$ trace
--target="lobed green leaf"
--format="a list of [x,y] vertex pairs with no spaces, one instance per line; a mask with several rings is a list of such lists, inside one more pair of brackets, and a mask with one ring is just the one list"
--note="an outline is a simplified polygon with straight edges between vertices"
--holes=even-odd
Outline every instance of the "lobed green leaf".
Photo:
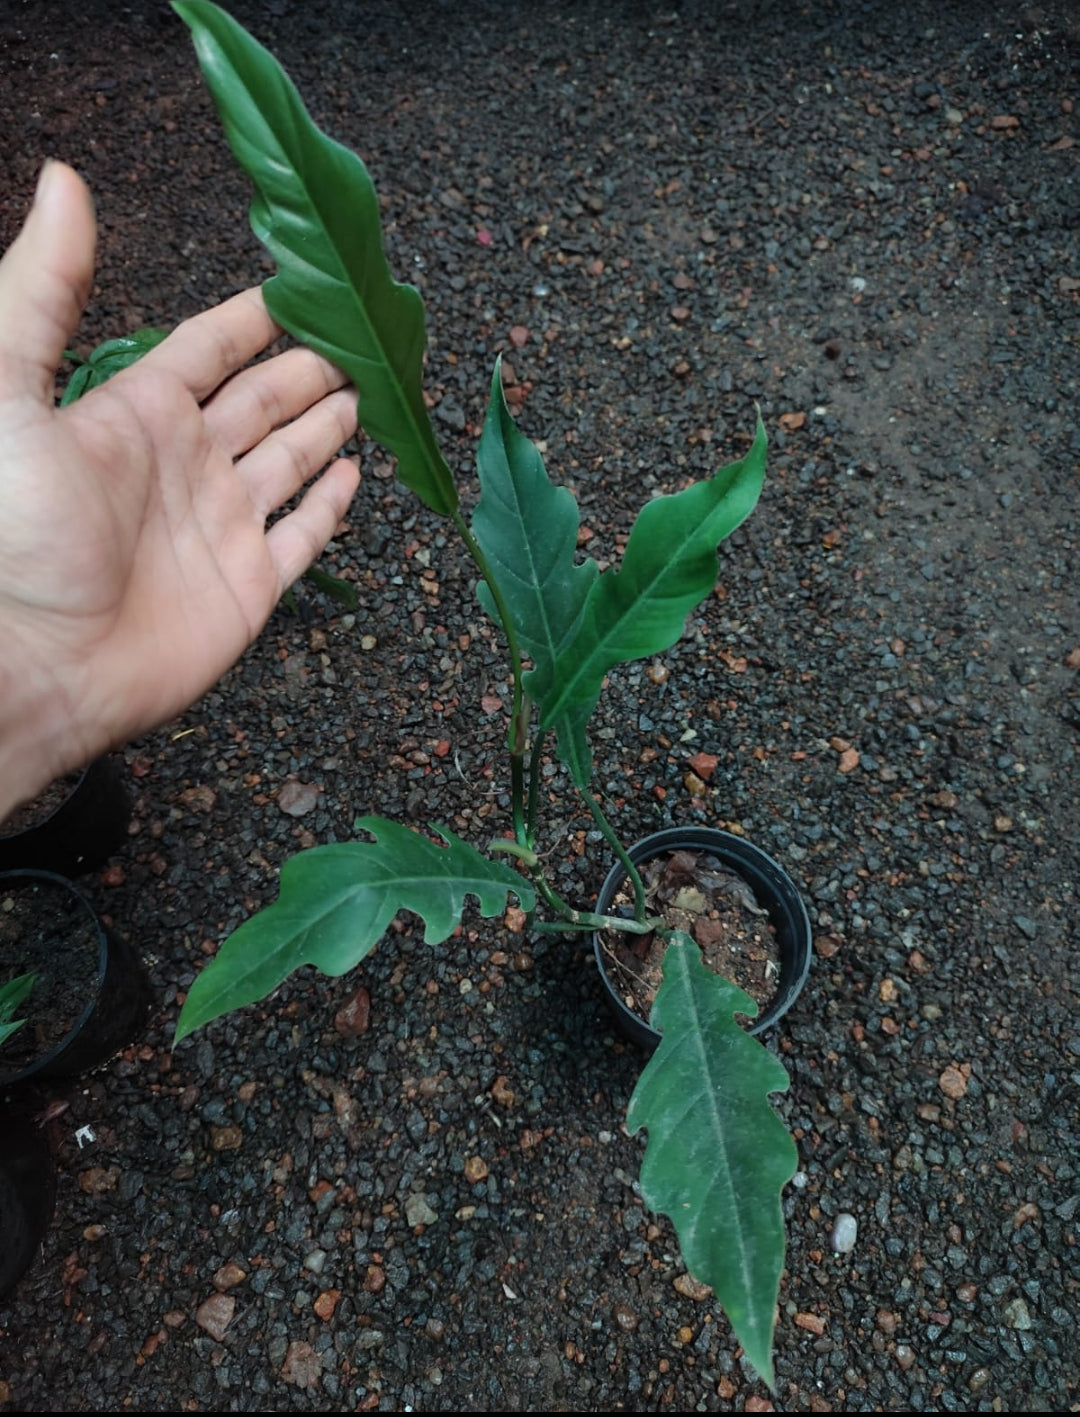
[[301,851],[282,867],[279,899],[244,923],[226,939],[214,960],[196,977],[178,1020],[174,1043],[219,1015],[267,997],[291,972],[308,963],[334,977],[351,969],[370,952],[400,909],[410,910],[425,920],[425,942],[434,944],[446,939],[459,924],[467,895],[475,897],[485,917],[504,910],[508,893],[513,892],[527,911],[535,906],[534,889],[513,868],[487,858],[452,833],[436,828],[445,846],[387,819],[370,816],[358,819],[356,827],[371,834],[376,840],[335,844]]
[[271,54],[210,0],[174,0],[173,7],[192,30],[198,61],[220,115],[230,147],[256,188],[250,211],[252,229],[276,261],[278,273],[262,287],[268,310],[279,324],[345,372],[358,389],[358,416],[367,433],[396,456],[398,477],[438,514],[453,515],[458,501],[452,475],[439,450],[422,394],[422,366],[426,341],[423,302],[416,288],[393,281],[383,252],[377,195],[365,165],[356,155],[321,132],[309,116],[292,81]]
[[786,1242],[780,1194],[797,1169],[796,1147],[768,1101],[769,1093],[787,1090],[789,1079],[781,1064],[734,1020],[736,1012],[755,1017],[758,1007],[748,995],[704,966],[698,948],[688,936],[676,931],[664,955],[663,980],[649,1020],[663,1037],[635,1087],[628,1109],[628,1130],[648,1129],[648,1142],[641,1173],[642,1196],[649,1208],[667,1214],[674,1224],[685,1263],[696,1279],[713,1287],[751,1364],[772,1387],[772,1337]]
[[555,687],[540,715],[541,728],[557,730],[560,755],[578,786],[586,786],[592,759],[584,735],[585,726],[599,698],[605,675],[617,664],[662,653],[680,638],[687,615],[712,591],[717,574],[716,551],[722,541],[749,515],[756,503],[764,477],[767,439],[759,416],[756,438],[746,456],[678,493],[649,501],[636,518],[620,566],[609,568],[593,581],[575,632],[556,659],[552,672]]

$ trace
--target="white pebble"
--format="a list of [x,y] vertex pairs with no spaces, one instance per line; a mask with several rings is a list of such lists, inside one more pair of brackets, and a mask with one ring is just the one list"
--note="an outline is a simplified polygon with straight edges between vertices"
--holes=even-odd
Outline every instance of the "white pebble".
[[858,1224],[856,1218],[848,1213],[841,1213],[836,1218],[831,1232],[830,1243],[833,1253],[842,1254],[851,1252],[855,1247],[858,1231]]

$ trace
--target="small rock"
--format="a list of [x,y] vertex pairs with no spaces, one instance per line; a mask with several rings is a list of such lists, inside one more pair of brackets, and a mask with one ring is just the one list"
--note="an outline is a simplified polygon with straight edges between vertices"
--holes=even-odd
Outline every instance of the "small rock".
[[282,1377],[285,1382],[303,1389],[313,1388],[319,1385],[322,1369],[321,1360],[310,1344],[302,1341],[293,1341],[288,1347],[282,1369]]
[[703,780],[708,780],[714,773],[718,764],[718,759],[715,755],[703,752],[699,752],[688,760],[688,765],[697,777]]
[[219,1268],[213,1277],[212,1281],[215,1287],[219,1292],[223,1292],[241,1283],[247,1276],[246,1272],[235,1263],[229,1262]]
[[499,1075],[491,1087],[491,1094],[494,1100],[500,1105],[508,1108],[513,1107],[516,1099],[515,1093],[508,1085],[508,1078],[504,1075]]
[[907,1344],[898,1344],[895,1351],[897,1364],[905,1371],[909,1370],[914,1364],[916,1360],[914,1351]]
[[221,1126],[210,1126],[210,1133],[211,1148],[217,1152],[241,1148],[243,1141],[243,1134],[241,1128],[236,1124],[228,1124]]
[[528,342],[529,336],[529,330],[525,327],[521,325],[514,325],[509,332],[509,338],[512,345],[516,348],[522,348]]
[[216,1293],[205,1300],[197,1309],[194,1316],[196,1324],[218,1342],[222,1342],[226,1331],[233,1318],[236,1307],[236,1298],[225,1294]]
[[851,748],[847,748],[840,753],[838,765],[838,771],[843,774],[849,773],[859,766],[860,759],[860,755],[857,749]]
[[298,817],[313,811],[318,804],[319,788],[311,784],[302,783],[291,778],[283,784],[279,790],[277,800],[280,810],[290,816]]
[[1002,1314],[1003,1321],[1009,1327],[1019,1331],[1029,1331],[1032,1327],[1032,1321],[1028,1307],[1023,1297],[1017,1297],[1005,1305]]
[[118,1168],[110,1168],[94,1167],[80,1173],[77,1178],[80,1189],[85,1193],[89,1195],[101,1194],[107,1191],[115,1189],[118,1184],[120,1173]]
[[684,1273],[677,1276],[673,1282],[673,1286],[677,1292],[685,1297],[695,1301],[702,1302],[711,1297],[713,1292],[710,1287],[698,1281],[688,1273]]
[[465,1178],[473,1185],[486,1179],[489,1173],[489,1166],[481,1156],[471,1156],[466,1159],[464,1166]]
[[190,811],[208,814],[212,811],[216,803],[216,791],[210,787],[203,785],[185,789],[179,795],[179,801]]
[[356,1037],[368,1030],[370,1021],[370,994],[366,988],[360,987],[349,996],[334,1015],[334,1029],[343,1037]]
[[824,1333],[827,1326],[827,1321],[823,1316],[807,1312],[799,1312],[794,1315],[794,1323],[801,1328],[812,1332],[820,1336]]
[[429,1225],[435,1223],[438,1217],[428,1203],[426,1197],[421,1194],[414,1193],[409,1196],[406,1202],[405,1209],[407,1222],[410,1227],[420,1225]]
[[614,1306],[613,1315],[616,1324],[623,1332],[633,1332],[638,1327],[639,1319],[637,1315],[628,1305],[619,1303]]
[[320,1293],[313,1305],[314,1310],[318,1317],[325,1322],[332,1318],[337,1305],[341,1297],[341,1291],[335,1288]]
[[958,1099],[966,1094],[968,1086],[968,1080],[960,1070],[950,1065],[939,1076],[938,1083],[940,1090],[947,1096],[953,1099]]
[[843,1212],[836,1217],[830,1236],[830,1246],[834,1253],[839,1254],[849,1253],[855,1248],[858,1232],[858,1223],[855,1217],[849,1213]]

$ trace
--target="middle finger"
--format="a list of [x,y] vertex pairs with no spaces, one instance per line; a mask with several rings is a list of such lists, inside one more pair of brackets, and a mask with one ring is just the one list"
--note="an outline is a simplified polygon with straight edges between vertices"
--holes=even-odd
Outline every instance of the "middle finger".
[[222,385],[202,406],[207,431],[234,460],[253,449],[272,431],[303,413],[331,393],[348,385],[347,377],[322,357],[305,348],[294,348],[239,372]]

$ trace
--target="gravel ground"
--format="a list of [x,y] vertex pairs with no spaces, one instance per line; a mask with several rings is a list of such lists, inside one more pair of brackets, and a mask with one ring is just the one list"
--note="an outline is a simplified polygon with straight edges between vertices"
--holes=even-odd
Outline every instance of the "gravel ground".
[[[627,837],[673,823],[733,825],[781,859],[804,887],[817,945],[809,986],[771,1040],[793,1075],[780,1109],[797,1136],[802,1169],[786,1195],[790,1242],[777,1333],[777,1409],[796,1411],[1079,1411],[1080,1040],[1075,977],[1080,638],[1077,597],[1080,287],[1077,81],[1080,24],[1068,0],[1025,8],[999,3],[563,3],[240,0],[231,8],[290,68],[319,120],[365,156],[381,189],[391,263],[427,295],[436,418],[467,481],[494,354],[512,364],[522,425],[579,495],[593,555],[612,557],[640,501],[739,454],[759,403],[771,437],[770,473],[758,512],[724,550],[718,592],[663,661],[618,672],[597,725],[599,772]],[[144,1038],[94,1075],[41,1093],[71,1105],[48,1125],[62,1167],[57,1215],[40,1258],[0,1316],[0,1398],[16,1410],[771,1410],[719,1312],[686,1281],[670,1228],[644,1212],[635,1188],[641,1148],[620,1126],[641,1059],[616,1039],[583,944],[470,919],[461,938],[427,949],[410,918],[345,980],[296,977],[273,1000],[169,1050],[179,995],[228,929],[275,893],[276,868],[298,846],[344,838],[360,810],[442,822],[480,842],[501,822],[504,668],[471,596],[469,569],[363,445],[364,486],[324,565],[355,581],[362,609],[352,617],[306,588],[220,686],[182,718],[124,753],[137,808],[130,845],[86,889],[150,962],[157,1006]],[[163,3],[9,2],[0,21],[0,134],[7,159],[0,237],[12,238],[46,153],[74,161],[95,188],[102,229],[99,278],[79,342],[176,320],[263,277],[266,263],[246,227],[246,196],[205,98],[185,29]],[[588,899],[608,868],[559,772],[551,772],[547,840],[561,890]],[[858,1222],[853,1250],[833,1252],[839,1215]],[[697,752],[719,759],[707,782],[686,775]]]

